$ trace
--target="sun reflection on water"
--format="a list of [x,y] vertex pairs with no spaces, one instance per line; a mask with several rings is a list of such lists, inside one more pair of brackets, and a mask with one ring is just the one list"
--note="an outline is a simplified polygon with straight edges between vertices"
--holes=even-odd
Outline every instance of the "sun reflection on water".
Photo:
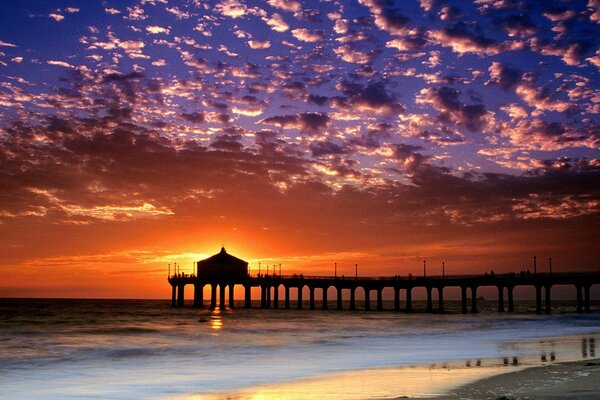
[[213,310],[209,320],[210,326],[211,329],[217,333],[223,329],[223,321],[221,315],[221,311],[219,307],[218,307]]

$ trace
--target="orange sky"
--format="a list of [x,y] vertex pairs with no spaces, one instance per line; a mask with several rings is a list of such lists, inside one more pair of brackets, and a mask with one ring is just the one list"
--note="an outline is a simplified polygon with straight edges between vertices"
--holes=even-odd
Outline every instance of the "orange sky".
[[[354,275],[354,264],[359,263],[359,275],[422,274],[422,259],[428,261],[428,275],[441,274],[441,262],[445,261],[447,274],[517,271],[531,267],[533,254],[538,256],[538,271],[547,270],[548,257],[553,257],[553,271],[597,270],[598,250],[593,246],[596,238],[580,229],[582,223],[543,223],[539,221],[517,221],[510,224],[456,225],[431,218],[426,225],[416,216],[391,218],[386,211],[367,203],[341,209],[332,204],[340,194],[330,193],[331,199],[316,209],[290,209],[288,218],[278,215],[290,202],[274,202],[263,211],[244,206],[243,200],[230,209],[222,208],[216,218],[179,214],[148,218],[75,224],[32,218],[27,221],[8,221],[1,225],[3,249],[1,296],[63,297],[168,298],[170,288],[166,282],[167,264],[177,262],[184,272],[191,272],[193,262],[217,252],[222,244],[233,254],[250,262],[251,273],[256,273],[259,260],[263,267],[282,264],[282,273],[333,274],[333,264],[337,262],[339,275]],[[356,212],[365,214],[359,220],[355,216]]]

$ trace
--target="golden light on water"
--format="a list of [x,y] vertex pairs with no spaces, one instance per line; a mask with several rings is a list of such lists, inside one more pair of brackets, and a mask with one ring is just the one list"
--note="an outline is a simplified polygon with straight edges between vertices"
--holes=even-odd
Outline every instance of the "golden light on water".
[[219,307],[218,307],[213,310],[213,311],[210,317],[209,324],[210,322],[210,328],[217,333],[223,329],[223,321],[221,315],[221,311]]

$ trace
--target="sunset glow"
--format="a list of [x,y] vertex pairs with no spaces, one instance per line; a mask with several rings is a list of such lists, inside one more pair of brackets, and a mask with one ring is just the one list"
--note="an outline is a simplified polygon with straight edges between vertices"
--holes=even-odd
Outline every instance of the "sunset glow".
[[537,257],[539,271],[547,268],[551,257],[554,271],[596,271],[600,269],[600,1],[530,2],[478,0],[473,2],[424,0],[396,3],[382,0],[334,1],[228,0],[175,2],[166,0],[61,2],[6,1],[0,7],[0,288],[0,297],[67,297],[168,298],[167,270],[177,263],[185,274],[193,272],[193,263],[218,252],[221,247],[249,262],[251,275],[260,265],[281,267],[284,274],[333,275],[334,262],[340,275],[373,275],[421,274],[424,259],[432,275],[440,274],[443,261],[449,274],[522,271]]

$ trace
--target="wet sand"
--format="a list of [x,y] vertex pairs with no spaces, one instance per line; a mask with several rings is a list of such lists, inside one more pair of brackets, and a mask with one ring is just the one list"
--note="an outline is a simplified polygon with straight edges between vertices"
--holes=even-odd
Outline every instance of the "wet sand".
[[544,366],[528,368],[482,379],[450,391],[449,393],[435,399],[444,400],[468,399],[521,400],[550,399],[595,400],[600,399],[600,358],[582,361],[550,364]]

